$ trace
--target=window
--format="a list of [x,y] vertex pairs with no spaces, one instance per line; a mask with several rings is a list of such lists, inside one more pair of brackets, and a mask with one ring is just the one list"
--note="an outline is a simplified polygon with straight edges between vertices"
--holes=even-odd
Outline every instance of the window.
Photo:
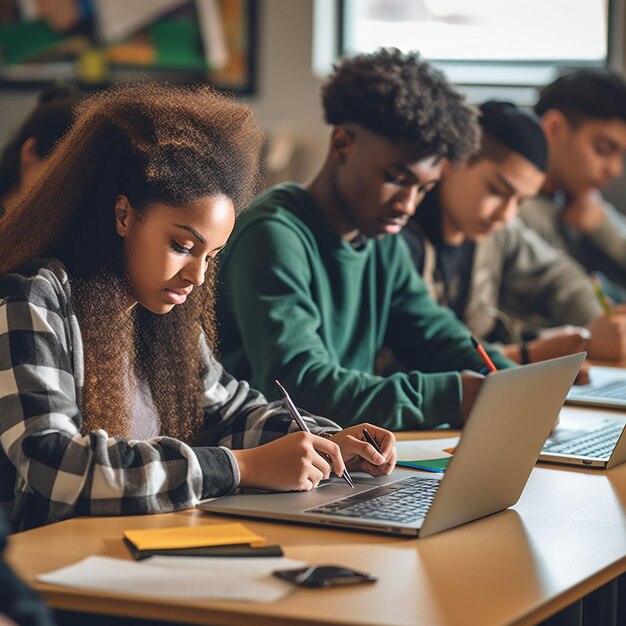
[[[624,0],[483,0],[343,0],[341,14],[341,53],[345,55],[372,51],[381,46],[394,46],[406,51],[416,49],[426,58],[440,65],[453,81],[461,84],[538,85],[551,81],[555,76],[559,66],[602,66],[616,59],[622,66],[621,45]],[[611,21],[618,21],[620,27],[612,29],[619,37],[609,36]]]

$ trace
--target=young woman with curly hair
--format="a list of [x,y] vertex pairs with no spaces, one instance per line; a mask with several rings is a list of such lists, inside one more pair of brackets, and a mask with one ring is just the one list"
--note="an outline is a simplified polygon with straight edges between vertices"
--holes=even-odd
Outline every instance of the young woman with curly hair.
[[[257,187],[262,137],[248,109],[206,88],[183,89],[147,84],[114,88],[86,99],[78,108],[76,122],[52,156],[45,180],[35,187],[32,194],[0,222],[0,400],[0,505],[17,526],[27,528],[77,515],[128,515],[170,511],[194,505],[200,499],[227,493],[242,485],[276,490],[310,489],[333,470],[340,475],[346,466],[375,474],[391,472],[395,459],[393,434],[372,427],[385,457],[359,438],[360,430],[342,430],[328,419],[306,416],[313,434],[299,432],[280,403],[270,404],[247,384],[230,377],[213,357],[214,337],[213,297],[215,256],[226,245],[237,213]],[[333,440],[317,436],[335,432]]]

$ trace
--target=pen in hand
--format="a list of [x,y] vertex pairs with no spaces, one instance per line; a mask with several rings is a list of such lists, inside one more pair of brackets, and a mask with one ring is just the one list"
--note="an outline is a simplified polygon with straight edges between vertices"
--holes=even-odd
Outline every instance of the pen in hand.
[[609,318],[613,315],[613,310],[609,300],[608,299],[603,290],[600,282],[596,276],[591,276],[591,281],[594,293],[597,299],[603,310],[604,315]]
[[471,336],[470,338],[472,343],[487,366],[490,372],[496,372],[497,370],[495,365],[484,348],[475,337]]
[[[274,380],[284,404],[301,431],[309,433],[310,430],[287,392],[278,380]],[[351,487],[354,488],[354,485],[350,475],[346,468],[340,477]]]
[[375,440],[367,430],[367,429],[363,428],[362,432],[365,439],[367,443],[369,443],[378,453],[382,455],[381,449],[380,448],[378,444]]

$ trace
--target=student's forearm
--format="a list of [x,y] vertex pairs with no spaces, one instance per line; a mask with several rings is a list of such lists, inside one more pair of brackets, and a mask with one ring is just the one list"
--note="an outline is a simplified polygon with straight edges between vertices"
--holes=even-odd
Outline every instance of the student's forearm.
[[[418,327],[405,329],[403,333],[390,335],[389,347],[407,369],[416,369],[425,373],[443,372],[469,370],[481,372],[485,365],[471,341],[471,331],[459,322],[451,311],[439,306],[436,314],[426,319],[426,328]],[[504,369],[514,366],[513,362],[505,357],[499,350],[484,342],[482,337],[477,337],[498,369]],[[449,318],[447,323],[444,318]]]
[[[459,375],[454,372],[426,374],[416,371],[400,372],[384,377],[339,367],[311,362],[297,374],[291,367],[274,364],[271,369],[280,372],[280,378],[290,389],[290,393],[297,404],[314,413],[328,415],[343,428],[366,421],[393,431],[431,428],[447,423],[459,426],[461,422],[461,396]],[[267,378],[265,384],[272,384]]]
[[[172,511],[192,506],[202,497],[208,495],[203,489],[202,467],[193,449],[179,441],[165,437],[148,442],[138,441],[131,442],[109,436],[102,430],[81,436],[72,428],[51,431],[46,416],[42,416],[42,427],[37,429],[31,419],[28,432],[13,439],[4,432],[9,459],[23,480],[18,502],[33,500],[24,513],[28,518],[16,520],[21,525],[34,525],[48,523],[77,515],[100,515],[143,514]],[[211,495],[229,491],[234,481],[232,470],[224,457],[222,476],[211,476],[215,483]],[[54,420],[58,425],[60,420],[57,414]]]

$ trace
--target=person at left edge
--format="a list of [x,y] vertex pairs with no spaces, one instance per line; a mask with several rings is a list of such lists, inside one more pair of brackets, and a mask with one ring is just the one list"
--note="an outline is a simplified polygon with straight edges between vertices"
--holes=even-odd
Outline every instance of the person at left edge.
[[5,560],[4,555],[10,529],[8,522],[0,515],[0,626],[56,626],[51,612],[42,601],[35,591],[26,585],[9,566]]
[[236,208],[244,205],[257,181],[261,135],[248,109],[206,87],[181,89],[155,84],[113,87],[82,102],[73,126],[52,155],[45,175],[26,198],[0,221],[0,506],[20,530],[78,515],[134,515],[166,512],[194,506],[200,499],[226,494],[240,486],[279,490],[312,489],[333,470],[340,476],[346,467],[376,474],[390,472],[394,463],[394,436],[381,429],[374,430],[384,456],[361,439],[362,425],[342,432],[332,420],[308,415],[312,433],[302,433],[280,403],[270,404],[245,382],[229,376],[214,357],[213,284],[215,258],[232,232]]
[[13,134],[10,140],[2,149],[0,156],[0,217],[17,205],[20,199],[29,193],[38,179],[45,175],[46,165],[53,149],[71,125],[74,108],[82,96],[81,92],[71,86],[63,85],[52,85],[41,91],[35,107]]

